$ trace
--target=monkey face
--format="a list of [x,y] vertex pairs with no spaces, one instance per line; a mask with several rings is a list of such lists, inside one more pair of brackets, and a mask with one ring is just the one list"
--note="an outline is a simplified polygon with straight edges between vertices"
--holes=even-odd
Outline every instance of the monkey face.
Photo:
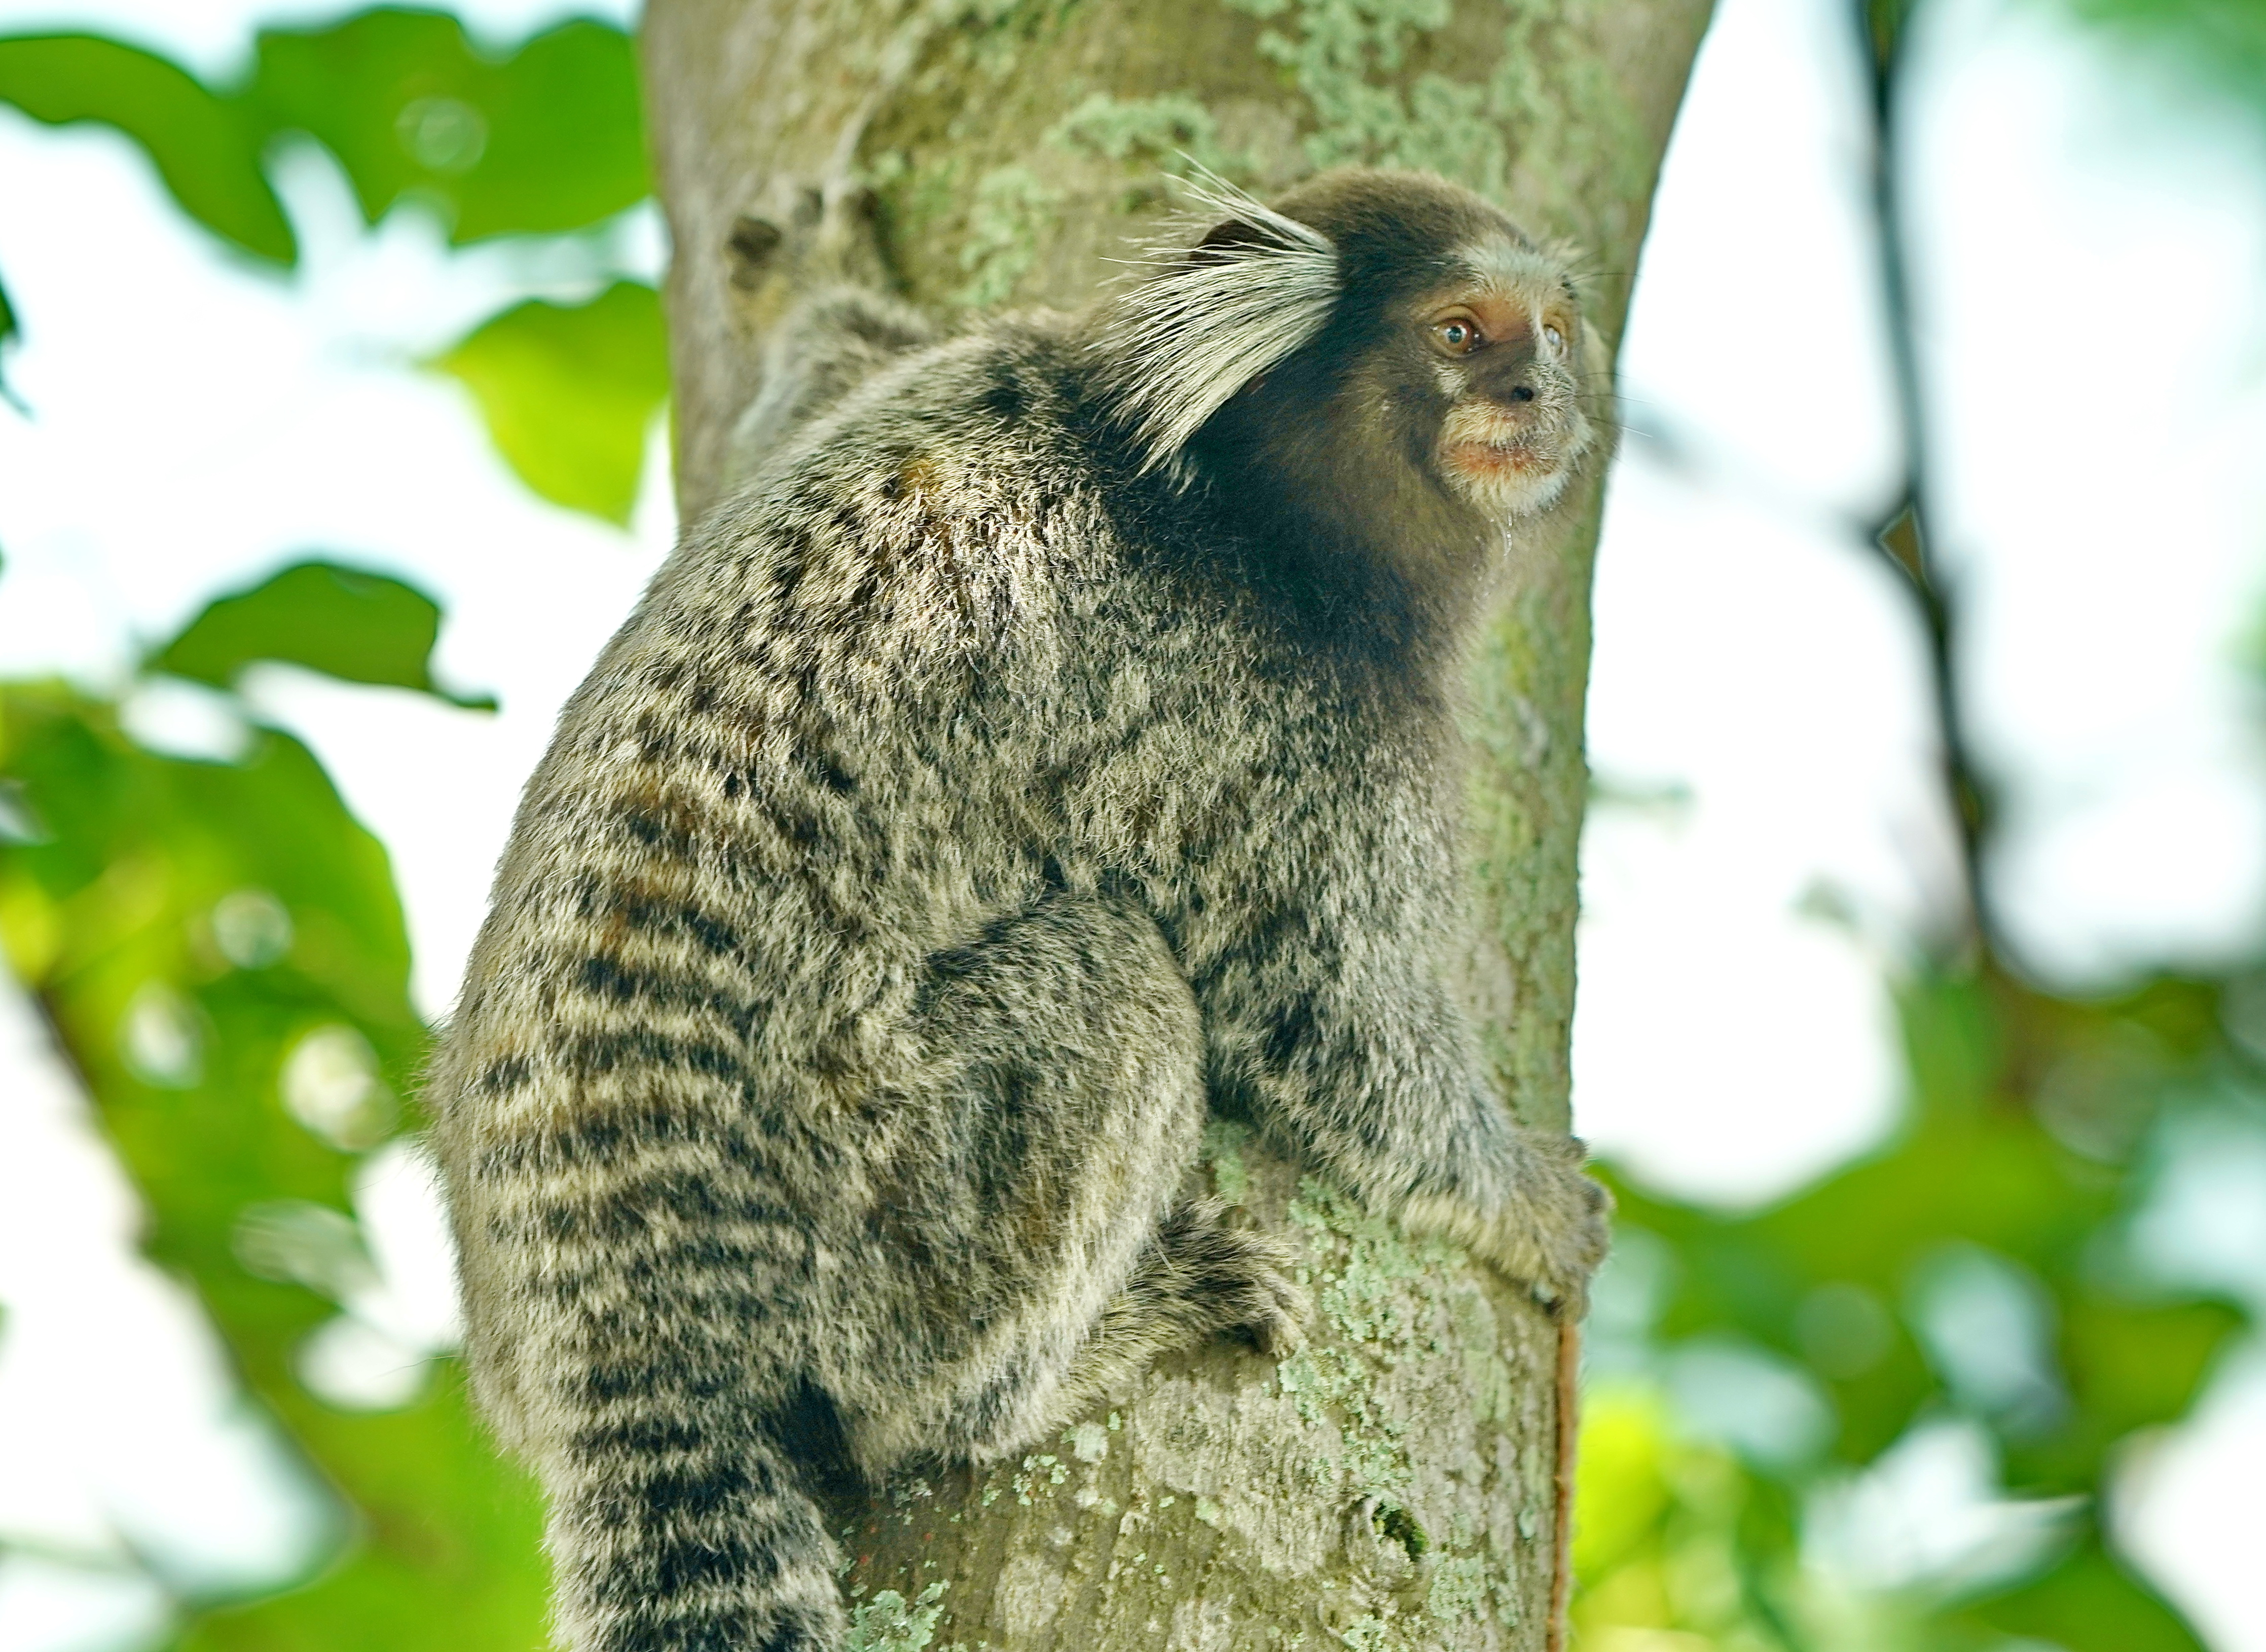
[[1488,515],[1506,521],[1543,510],[1556,501],[1594,438],[1581,404],[1582,325],[1569,283],[1538,251],[1505,242],[1458,252],[1456,278],[1422,295],[1407,311],[1400,345],[1412,366],[1418,359],[1441,398],[1435,465],[1450,487]]
[[1143,471],[1164,468],[1181,485],[1206,478],[1211,507],[1306,545],[1354,542],[1413,568],[1436,552],[1458,567],[1512,523],[1549,510],[1600,447],[1583,393],[1606,378],[1605,353],[1583,323],[1563,252],[1536,242],[1478,194],[1428,174],[1345,168],[1319,174],[1268,207],[1219,186],[1205,199],[1225,215],[1191,245],[1175,239],[1159,253],[1155,274],[1110,303],[1095,343],[1107,415],[1130,435]]

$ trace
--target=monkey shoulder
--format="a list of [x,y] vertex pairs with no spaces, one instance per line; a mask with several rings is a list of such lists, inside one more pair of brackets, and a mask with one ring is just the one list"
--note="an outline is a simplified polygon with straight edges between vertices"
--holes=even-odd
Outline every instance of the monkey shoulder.
[[763,464],[737,492],[688,531],[570,704],[521,818],[522,864],[568,866],[581,853],[580,821],[603,815],[609,832],[647,832],[659,847],[757,859],[764,888],[824,859],[852,865],[868,858],[859,845],[903,836],[906,810],[965,810],[1027,786],[1031,771],[1059,761],[1127,628],[1114,617],[1140,603],[1100,595],[1122,581],[1130,559],[1073,426],[1060,335],[1043,325],[1002,324],[916,352],[858,387]]
[[871,376],[757,467],[740,491],[691,533],[656,589],[654,621],[722,642],[727,632],[794,637],[819,648],[852,642],[860,658],[908,670],[973,653],[998,653],[1045,627],[1074,588],[1107,577],[1124,547],[1111,525],[1064,384],[1063,344],[1049,327],[1001,323],[907,355]]

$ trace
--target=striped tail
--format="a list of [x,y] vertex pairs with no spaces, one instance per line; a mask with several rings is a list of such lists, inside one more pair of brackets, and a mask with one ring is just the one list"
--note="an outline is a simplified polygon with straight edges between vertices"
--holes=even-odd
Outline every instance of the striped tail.
[[557,1636],[573,1652],[839,1652],[846,1631],[837,1578],[837,1553],[781,1426],[753,1423],[727,1429],[683,1405],[655,1405],[650,1394],[603,1408],[546,1475],[552,1509],[548,1541],[558,1578]]

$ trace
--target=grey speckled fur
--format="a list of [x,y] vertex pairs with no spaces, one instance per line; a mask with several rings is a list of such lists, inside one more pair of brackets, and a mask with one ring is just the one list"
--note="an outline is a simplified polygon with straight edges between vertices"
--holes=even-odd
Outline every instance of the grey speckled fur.
[[[1203,362],[1110,358],[1101,318],[1009,317],[937,342],[921,319],[869,290],[821,284],[782,326],[742,442],[755,468],[732,499],[690,531],[574,698],[526,795],[430,1094],[461,1254],[473,1371],[486,1411],[546,1487],[561,1640],[581,1652],[835,1652],[845,1631],[814,1486],[840,1458],[869,1473],[922,1456],[979,1459],[1026,1448],[1166,1347],[1232,1330],[1275,1352],[1295,1345],[1304,1305],[1275,1248],[1186,1191],[1208,1107],[1237,1109],[1378,1210],[1458,1234],[1547,1299],[1573,1305],[1602,1247],[1603,1202],[1571,1143],[1521,1133],[1492,1093],[1442,969],[1462,912],[1454,848],[1462,770],[1451,683],[1505,540],[1505,516],[1444,481],[1430,448],[1463,381],[1402,347],[1408,306],[1441,284],[1485,282],[1562,307],[1546,256],[1478,201],[1433,179],[1337,173],[1277,204],[1337,248],[1330,303],[1163,466],[1126,386]],[[1501,408],[1566,471],[1596,458],[1570,364],[1495,359],[1525,393]],[[1268,257],[1264,226],[1191,258]]]

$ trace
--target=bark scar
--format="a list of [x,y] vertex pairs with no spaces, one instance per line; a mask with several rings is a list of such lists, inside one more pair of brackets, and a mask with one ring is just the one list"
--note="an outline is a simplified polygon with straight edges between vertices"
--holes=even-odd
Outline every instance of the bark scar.
[[1556,1451],[1554,1538],[1556,1547],[1546,1643],[1546,1652],[1564,1652],[1568,1638],[1568,1615],[1572,1580],[1571,1550],[1575,1458],[1578,1439],[1577,1381],[1580,1348],[1580,1327],[1569,1319],[1559,1323],[1556,1380]]

